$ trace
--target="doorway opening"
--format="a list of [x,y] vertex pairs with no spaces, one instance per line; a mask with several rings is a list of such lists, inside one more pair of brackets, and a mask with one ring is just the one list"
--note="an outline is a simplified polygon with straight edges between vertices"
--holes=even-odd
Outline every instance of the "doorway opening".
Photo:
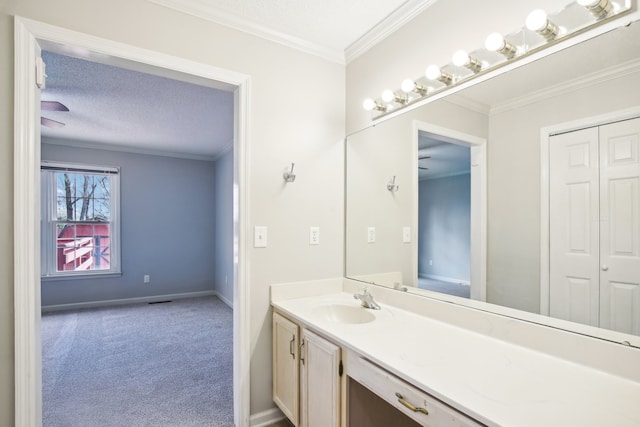
[[37,22],[15,17],[16,34],[15,39],[16,52],[15,161],[15,261],[14,290],[16,310],[15,319],[15,340],[16,425],[42,425],[42,396],[40,314],[41,305],[40,256],[40,213],[33,208],[40,205],[40,101],[34,70],[42,49],[59,53],[64,46],[73,46],[81,52],[98,52],[100,57],[137,64],[143,67],[151,66],[168,74],[178,73],[198,79],[213,81],[233,88],[234,108],[232,197],[233,201],[233,269],[232,273],[233,293],[233,373],[234,421],[236,425],[247,425],[249,418],[249,324],[246,320],[247,315],[246,262],[245,234],[247,193],[246,149],[247,145],[249,76],[187,60],[98,38]]
[[448,142],[428,132],[419,132],[418,151],[418,225],[418,288],[466,298],[470,298],[470,279],[471,195],[470,191],[471,177],[470,147],[463,145],[460,141]]
[[[62,46],[65,55],[44,50],[41,56],[46,66],[46,84],[41,90],[42,227],[42,280],[41,284],[43,375],[43,425],[103,423],[134,425],[151,418],[166,423],[233,425],[233,302],[233,284],[224,278],[233,277],[233,164],[233,88],[219,90],[220,82],[191,82],[192,77],[128,63],[114,66],[94,61],[95,52],[79,52],[75,46]],[[81,409],[91,405],[91,415]]]
[[486,301],[486,139],[428,123],[415,121],[413,135],[416,170],[415,176],[418,183],[414,203],[413,226],[418,232],[418,244],[414,245],[415,275],[419,288],[455,296]]

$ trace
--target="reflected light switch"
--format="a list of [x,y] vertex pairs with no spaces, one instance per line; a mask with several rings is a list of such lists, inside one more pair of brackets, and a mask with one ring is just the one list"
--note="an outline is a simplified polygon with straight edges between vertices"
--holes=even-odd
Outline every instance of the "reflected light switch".
[[254,231],[254,247],[257,248],[266,248],[267,246],[267,227],[265,226],[255,226]]
[[403,243],[410,243],[411,241],[411,228],[407,226],[406,226],[402,228]]
[[376,239],[376,231],[375,227],[368,227],[367,234],[367,242],[370,243],[375,243]]

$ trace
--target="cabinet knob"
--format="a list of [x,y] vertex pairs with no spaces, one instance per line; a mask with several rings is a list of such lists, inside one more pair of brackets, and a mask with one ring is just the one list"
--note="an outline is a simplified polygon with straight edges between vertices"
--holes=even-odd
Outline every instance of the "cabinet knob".
[[608,271],[609,268],[608,265],[604,264],[601,267],[602,271]]

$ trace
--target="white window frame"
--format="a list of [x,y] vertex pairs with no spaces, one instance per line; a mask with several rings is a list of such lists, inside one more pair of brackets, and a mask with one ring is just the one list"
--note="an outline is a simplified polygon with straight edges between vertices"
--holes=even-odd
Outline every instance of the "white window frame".
[[[115,167],[81,164],[41,161],[41,280],[47,280],[95,277],[109,277],[121,275],[120,220],[120,169]],[[85,172],[93,174],[108,174],[110,178],[110,254],[109,269],[75,271],[71,270],[65,271],[57,271],[57,240],[49,238],[56,235],[56,226],[58,221],[56,214],[56,206],[57,186],[55,178],[55,172],[66,172],[74,173]]]

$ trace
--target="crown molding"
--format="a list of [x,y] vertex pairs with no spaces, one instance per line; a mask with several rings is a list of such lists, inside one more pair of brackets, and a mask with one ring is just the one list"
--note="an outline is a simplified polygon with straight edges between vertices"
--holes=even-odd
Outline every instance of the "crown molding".
[[329,61],[345,65],[345,55],[342,50],[329,48],[291,35],[276,31],[272,29],[215,8],[197,0],[146,0],[149,2],[225,26],[295,49],[323,58]]
[[221,157],[233,148],[233,142],[227,143],[221,151],[215,155],[205,155],[184,153],[167,151],[150,148],[145,148],[128,145],[121,145],[62,139],[50,137],[42,137],[42,144],[73,147],[126,153],[167,157],[194,160],[213,162]]
[[568,82],[564,82],[511,100],[507,102],[497,105],[490,110],[491,115],[501,113],[512,110],[556,96],[564,94],[591,86],[620,78],[640,71],[640,59],[634,59],[624,63],[610,67],[602,71],[597,71],[580,77]]
[[408,0],[406,3],[399,7],[378,24],[345,49],[345,60],[347,64],[354,60],[385,39],[403,26],[438,0]]
[[334,49],[287,34],[272,29],[210,6],[199,0],[146,0],[149,2],[225,26],[311,54],[339,64],[345,65],[370,49],[393,33],[438,0],[409,0],[390,14],[383,20],[344,50]]
[[492,110],[490,108],[488,105],[468,98],[463,95],[464,91],[462,91],[446,96],[442,100],[450,103],[481,114],[488,116]]

